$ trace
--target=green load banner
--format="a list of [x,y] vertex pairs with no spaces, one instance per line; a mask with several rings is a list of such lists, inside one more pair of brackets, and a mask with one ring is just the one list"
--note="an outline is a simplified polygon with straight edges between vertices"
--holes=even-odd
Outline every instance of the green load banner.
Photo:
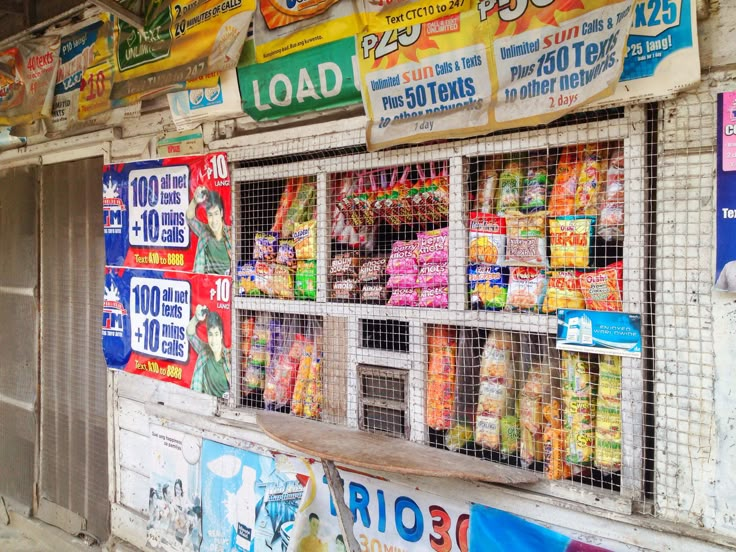
[[300,114],[357,104],[361,103],[361,95],[355,73],[355,40],[351,37],[294,53],[265,63],[256,63],[253,41],[246,42],[237,72],[244,111],[256,121],[272,120]]

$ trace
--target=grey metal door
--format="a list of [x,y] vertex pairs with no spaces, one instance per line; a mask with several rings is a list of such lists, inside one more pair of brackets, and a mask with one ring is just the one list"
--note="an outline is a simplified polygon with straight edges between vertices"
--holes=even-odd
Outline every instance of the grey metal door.
[[0,331],[0,495],[18,510],[26,514],[30,513],[33,503],[38,437],[37,410],[38,360],[38,209],[39,167],[31,166],[0,171],[0,274],[0,311],[2,318]]
[[101,319],[103,295],[104,253],[101,182],[103,162],[101,157],[45,166],[42,171],[41,208],[41,379],[40,484],[37,516],[72,533],[87,532],[104,542],[109,534],[106,369],[101,347]]

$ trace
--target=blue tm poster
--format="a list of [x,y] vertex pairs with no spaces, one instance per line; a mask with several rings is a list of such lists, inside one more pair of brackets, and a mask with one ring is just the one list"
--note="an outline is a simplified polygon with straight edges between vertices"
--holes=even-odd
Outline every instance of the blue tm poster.
[[280,551],[287,549],[291,532],[308,478],[303,472],[304,463],[300,460],[283,455],[262,455],[205,439],[202,454],[203,534],[201,552],[257,552],[269,550]]
[[717,209],[716,216],[717,220],[716,261],[716,289],[731,292],[736,292],[736,239],[732,236],[736,235],[736,92],[726,92],[718,95],[718,103],[717,114],[718,119],[717,152]]

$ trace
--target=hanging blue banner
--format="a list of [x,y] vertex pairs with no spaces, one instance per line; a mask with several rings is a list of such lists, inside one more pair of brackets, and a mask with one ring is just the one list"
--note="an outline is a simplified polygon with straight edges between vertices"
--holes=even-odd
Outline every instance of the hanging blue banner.
[[642,350],[641,327],[641,315],[617,312],[567,309],[558,309],[558,318],[557,340],[556,347],[561,350],[587,352],[639,358]]

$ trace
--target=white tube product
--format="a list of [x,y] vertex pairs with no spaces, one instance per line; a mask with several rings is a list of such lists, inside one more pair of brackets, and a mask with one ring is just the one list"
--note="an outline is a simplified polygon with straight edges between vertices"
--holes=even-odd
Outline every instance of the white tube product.
[[245,551],[250,551],[256,518],[256,508],[254,491],[256,476],[255,470],[245,465],[242,470],[242,484],[237,494],[237,528],[236,545]]

